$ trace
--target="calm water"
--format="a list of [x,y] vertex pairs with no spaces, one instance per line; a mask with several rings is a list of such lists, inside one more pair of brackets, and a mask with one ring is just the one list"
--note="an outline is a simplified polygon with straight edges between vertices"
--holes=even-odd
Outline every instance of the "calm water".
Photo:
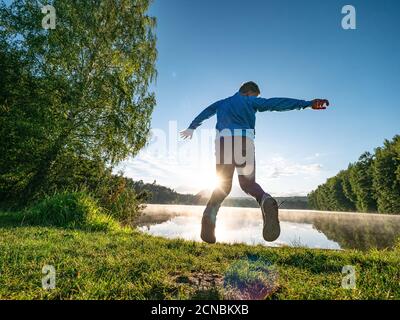
[[[348,249],[352,248],[364,250],[371,248],[391,248],[400,236],[400,216],[395,216],[372,214],[323,212],[317,211],[289,210],[280,210],[281,232],[279,239],[271,243],[265,242],[262,237],[262,218],[260,209],[252,208],[236,208],[222,207],[218,215],[216,233],[217,241],[225,243],[244,243],[254,245],[260,244],[270,246],[299,246],[313,248],[336,249]],[[140,223],[140,230],[149,234],[171,238],[183,238],[188,240],[201,241],[199,234],[203,207],[199,206],[165,205],[148,205]]]

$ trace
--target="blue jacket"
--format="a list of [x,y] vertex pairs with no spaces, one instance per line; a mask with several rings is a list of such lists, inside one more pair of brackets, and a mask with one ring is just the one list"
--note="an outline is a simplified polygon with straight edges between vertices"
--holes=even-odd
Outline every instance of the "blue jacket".
[[216,102],[205,109],[193,120],[188,129],[195,129],[201,125],[203,121],[216,114],[217,114],[217,122],[216,126],[217,132],[223,135],[245,135],[250,137],[254,137],[255,122],[256,118],[255,116],[256,112],[273,111],[281,111],[300,110],[312,106],[312,101],[301,100],[286,98],[272,98],[268,99],[251,96],[245,96],[237,92],[236,94],[228,98]]

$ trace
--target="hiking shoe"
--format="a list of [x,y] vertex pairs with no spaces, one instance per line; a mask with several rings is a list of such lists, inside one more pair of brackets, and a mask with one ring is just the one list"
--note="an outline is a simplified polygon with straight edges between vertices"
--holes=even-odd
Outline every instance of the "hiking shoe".
[[215,223],[216,219],[215,218],[213,219],[210,215],[204,214],[202,219],[201,238],[203,241],[208,243],[213,244],[216,242],[215,231]]
[[280,233],[280,225],[278,215],[278,205],[275,199],[270,196],[271,195],[264,194],[262,198],[260,206],[262,211],[263,219],[263,237],[266,241],[270,242],[275,241],[279,237]]

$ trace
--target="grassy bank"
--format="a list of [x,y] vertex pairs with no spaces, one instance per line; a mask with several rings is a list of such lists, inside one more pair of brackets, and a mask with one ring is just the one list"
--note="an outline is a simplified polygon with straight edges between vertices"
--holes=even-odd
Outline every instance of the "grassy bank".
[[[268,248],[260,246],[234,245],[210,245],[180,240],[168,240],[147,235],[128,229],[103,231],[71,229],[41,226],[20,226],[21,222],[10,214],[2,213],[0,217],[0,299],[199,299],[203,298],[220,299],[228,296],[228,292],[226,278],[240,262],[255,261],[273,269],[275,277],[269,299],[400,299],[400,247],[390,251],[372,251],[368,252],[315,250],[300,248]],[[52,290],[42,290],[42,269],[43,265],[53,265],[56,270],[56,288]],[[353,265],[356,269],[356,289],[343,289],[341,285],[343,276],[341,268],[346,265]]]

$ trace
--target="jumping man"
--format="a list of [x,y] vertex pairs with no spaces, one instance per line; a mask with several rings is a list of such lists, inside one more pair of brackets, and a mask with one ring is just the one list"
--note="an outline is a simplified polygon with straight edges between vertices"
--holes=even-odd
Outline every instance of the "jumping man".
[[210,243],[216,243],[215,231],[216,217],[221,204],[231,191],[233,174],[236,168],[238,172],[239,183],[244,192],[254,197],[257,201],[261,208],[263,219],[263,236],[266,241],[274,241],[280,236],[280,227],[278,215],[278,206],[276,200],[269,194],[265,192],[255,180],[255,154],[254,150],[255,122],[257,112],[302,110],[308,108],[316,110],[324,110],[329,105],[329,101],[324,99],[316,99],[309,101],[286,98],[272,98],[268,99],[257,97],[261,94],[258,85],[252,81],[243,84],[237,93],[232,96],[214,103],[201,112],[193,121],[187,129],[181,132],[181,137],[191,139],[194,131],[205,120],[216,114],[217,118],[216,128],[217,132],[216,141],[216,170],[221,185],[214,190],[203,213],[201,235],[203,241]]

